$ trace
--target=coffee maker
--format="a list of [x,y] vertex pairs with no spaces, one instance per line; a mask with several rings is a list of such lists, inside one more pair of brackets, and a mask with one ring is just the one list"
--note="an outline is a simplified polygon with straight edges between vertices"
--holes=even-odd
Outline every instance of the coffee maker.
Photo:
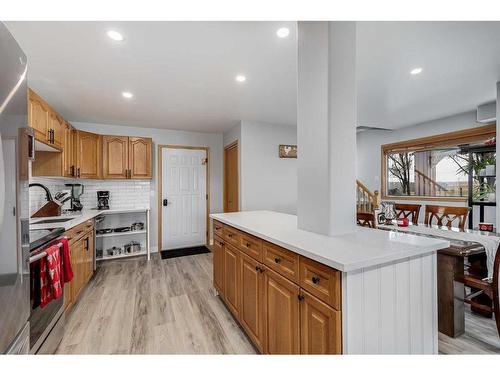
[[109,191],[97,191],[98,210],[108,210],[109,208]]
[[66,184],[64,185],[71,188],[71,207],[70,211],[80,211],[84,208],[83,207],[82,203],[80,201],[80,197],[84,192],[84,185],[80,184]]

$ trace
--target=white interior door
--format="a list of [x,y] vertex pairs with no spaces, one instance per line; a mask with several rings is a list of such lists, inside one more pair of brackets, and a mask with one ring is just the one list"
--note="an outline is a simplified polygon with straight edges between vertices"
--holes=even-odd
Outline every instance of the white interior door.
[[167,250],[204,245],[206,244],[206,202],[207,198],[206,185],[206,150],[163,148],[162,153],[162,250]]

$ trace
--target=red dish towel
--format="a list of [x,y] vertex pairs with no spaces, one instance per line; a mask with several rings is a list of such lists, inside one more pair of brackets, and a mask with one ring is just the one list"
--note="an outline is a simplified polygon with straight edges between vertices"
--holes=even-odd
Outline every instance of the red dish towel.
[[48,254],[44,258],[40,259],[40,286],[41,290],[40,297],[40,304],[41,308],[47,305],[52,300],[60,298],[63,294],[63,290],[61,280],[61,265],[60,249],[58,245],[52,245],[44,251]]
[[62,244],[62,271],[63,276],[62,281],[63,283],[67,283],[71,281],[73,278],[73,273],[70,258],[69,246],[67,238],[61,238],[60,240],[60,244]]

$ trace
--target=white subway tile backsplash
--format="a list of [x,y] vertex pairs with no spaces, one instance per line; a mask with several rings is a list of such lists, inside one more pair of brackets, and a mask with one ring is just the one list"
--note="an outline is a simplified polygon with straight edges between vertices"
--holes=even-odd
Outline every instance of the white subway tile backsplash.
[[[114,209],[145,208],[150,208],[150,198],[151,182],[148,180],[95,180],[89,181],[52,178],[44,178],[32,177],[30,183],[40,183],[48,187],[53,196],[57,191],[68,189],[65,185],[67,183],[80,183],[84,185],[84,192],[80,199],[85,209],[89,209],[97,207],[97,191],[106,190],[110,191],[110,207]],[[45,192],[39,188],[34,187],[30,189],[30,210],[31,214],[37,210],[46,202],[45,197]]]

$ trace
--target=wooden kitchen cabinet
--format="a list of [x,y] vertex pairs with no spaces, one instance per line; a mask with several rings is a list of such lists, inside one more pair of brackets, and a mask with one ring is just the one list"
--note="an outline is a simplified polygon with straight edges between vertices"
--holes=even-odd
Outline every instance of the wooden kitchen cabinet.
[[65,121],[63,129],[63,141],[62,162],[63,168],[62,166],[62,177],[75,177],[75,158],[74,135],[74,131],[71,125]]
[[129,178],[134,179],[145,179],[152,178],[152,139],[148,138],[129,137]]
[[261,353],[278,354],[342,354],[341,272],[225,224],[213,221],[213,278],[214,286],[230,311],[238,321],[250,339]]
[[214,239],[214,243],[212,247],[213,259],[213,280],[215,289],[222,295],[224,294],[223,283],[224,285],[223,278],[224,273],[223,264],[223,259],[224,245],[223,241],[216,237]]
[[229,308],[234,315],[238,317],[239,309],[239,263],[240,259],[238,250],[226,243],[223,249],[224,284],[223,289],[224,291],[223,298]]
[[264,288],[266,327],[266,346],[268,354],[300,354],[300,348],[299,291],[298,286],[270,269],[265,267],[264,278]]
[[64,299],[65,297],[64,306],[65,310],[75,303],[84,287],[87,285],[93,274],[94,239],[94,227],[92,221],[88,221],[66,232],[70,249],[70,258],[74,277],[71,282],[65,284]]
[[61,119],[59,115],[54,112],[51,112],[49,118],[49,126],[52,132],[52,138],[50,141],[51,145],[56,147],[62,149],[63,145],[64,131],[64,120]]
[[101,136],[93,133],[76,130],[75,135],[76,175],[77,178],[90,179],[97,179],[101,177]]
[[47,141],[49,126],[49,111],[47,107],[45,102],[35,93],[29,88],[28,101],[28,125],[34,129],[36,139],[44,143]]
[[327,305],[305,291],[301,290],[300,299],[300,341],[300,350],[301,354],[341,354],[342,350],[341,335],[341,313]]
[[259,262],[241,253],[240,270],[240,316],[239,321],[258,349],[263,353],[265,344],[264,295],[263,291],[264,283],[264,269]]
[[148,138],[117,136],[103,136],[103,178],[116,179],[147,179],[152,177],[152,140]]
[[63,126],[63,121],[59,115],[38,95],[29,88],[28,95],[28,125],[34,129],[36,140],[50,146],[55,149],[62,150]]
[[103,178],[108,179],[127,179],[128,177],[129,162],[128,158],[129,152],[129,138],[125,136],[103,136],[102,140],[103,146]]

